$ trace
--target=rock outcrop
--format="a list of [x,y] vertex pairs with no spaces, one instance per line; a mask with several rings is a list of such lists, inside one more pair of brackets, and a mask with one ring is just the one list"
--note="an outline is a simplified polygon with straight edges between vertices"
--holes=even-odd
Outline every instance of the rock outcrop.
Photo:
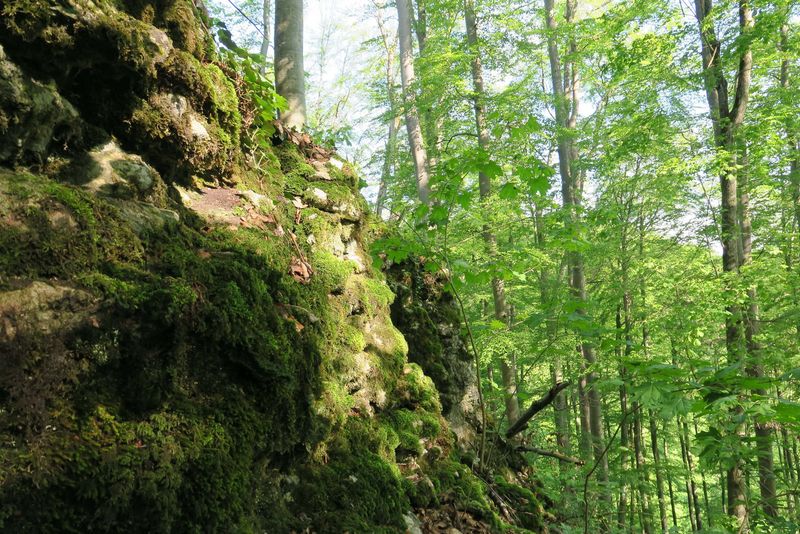
[[[11,532],[403,532],[421,516],[447,522],[438,511],[444,503],[476,531],[498,528],[505,519],[487,490],[489,484],[461,462],[457,441],[442,413],[455,414],[470,395],[469,363],[458,343],[458,318],[438,322],[445,349],[429,353],[414,338],[412,362],[407,358],[408,344],[391,319],[415,328],[396,307],[415,309],[419,288],[406,292],[397,281],[398,302],[380,272],[374,271],[367,247],[371,224],[352,169],[334,155],[298,142],[295,135],[276,136],[272,146],[246,144],[248,104],[235,68],[219,58],[200,12],[191,0],[0,0],[0,405],[0,530]],[[531,517],[541,513],[533,493],[522,493]],[[449,351],[456,364],[435,361]],[[463,443],[473,440],[463,425]]]

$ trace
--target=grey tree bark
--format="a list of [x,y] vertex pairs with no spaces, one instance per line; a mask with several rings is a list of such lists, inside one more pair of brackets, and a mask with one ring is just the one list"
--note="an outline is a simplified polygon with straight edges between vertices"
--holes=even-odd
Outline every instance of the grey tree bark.
[[658,443],[658,424],[655,417],[654,411],[650,410],[648,414],[650,436],[654,467],[656,478],[657,495],[659,508],[659,513],[661,530],[663,534],[667,533],[669,528],[667,518],[662,463]]
[[[582,200],[582,181],[576,170],[577,148],[574,141],[578,112],[578,78],[575,58],[577,50],[574,41],[569,43],[568,60],[562,65],[556,35],[557,24],[554,11],[554,0],[545,0],[545,21],[548,32],[547,44],[551,73],[552,88],[558,134],[559,171],[562,184],[562,197],[568,224],[575,225]],[[595,385],[597,381],[596,372],[590,371],[586,378],[586,395],[588,403],[589,427],[595,459],[599,463],[598,478],[603,488],[600,494],[602,506],[609,507],[610,500],[606,486],[608,481],[608,460],[604,454],[602,410],[599,393]],[[574,298],[581,304],[588,300],[582,254],[578,252],[570,252],[568,260],[570,267],[570,287]],[[579,350],[588,367],[596,363],[594,348],[588,340],[582,339]],[[566,0],[565,21],[571,24],[577,7],[577,0]],[[585,306],[580,305],[576,311],[580,315],[586,315]],[[609,523],[605,519],[601,526],[606,530]]]
[[262,9],[262,40],[260,48],[260,54],[264,59],[265,67],[271,42],[271,25],[272,20],[271,16],[272,6],[272,0],[263,0]]
[[[465,16],[468,44],[472,58],[471,63],[475,120],[479,147],[483,152],[488,153],[490,141],[487,125],[484,81],[475,12],[474,0],[464,0],[463,4]],[[500,361],[504,392],[506,418],[509,425],[513,425],[520,416],[515,367],[511,358],[505,357]],[[495,277],[492,281],[492,289],[495,318],[503,322],[507,321],[510,316],[505,294],[504,281]],[[490,259],[496,259],[498,252],[496,238],[489,223],[484,223],[482,230],[484,242]],[[488,208],[487,204],[491,195],[491,179],[487,174],[479,172],[479,194],[484,208]]]
[[429,165],[427,153],[421,129],[415,95],[415,77],[411,28],[411,7],[408,0],[396,0],[398,15],[398,31],[400,54],[401,79],[407,131],[412,158],[414,163],[419,200],[424,204],[430,204],[430,188]]
[[380,12],[384,6],[376,4],[376,21],[378,25],[386,54],[386,69],[385,78],[387,86],[387,98],[389,109],[389,128],[385,147],[384,160],[376,203],[376,213],[380,218],[382,214],[387,193],[388,185],[391,177],[394,173],[397,147],[397,138],[401,120],[395,87],[396,83],[396,35],[388,29]]
[[[695,0],[695,8],[701,42],[701,53],[706,93],[714,134],[714,144],[720,155],[728,159],[728,165],[722,170],[720,178],[721,200],[721,238],[723,250],[723,270],[727,273],[738,273],[741,265],[741,229],[739,225],[739,210],[737,166],[736,156],[739,151],[738,129],[743,122],[749,98],[752,64],[752,52],[749,45],[744,46],[740,52],[734,97],[731,103],[722,64],[722,48],[710,17],[713,6],[711,0]],[[744,458],[739,458],[727,472],[728,513],[735,518],[740,533],[749,532],[749,511],[747,507],[747,487],[744,470]],[[733,364],[746,364],[748,348],[745,342],[745,327],[742,307],[730,299],[726,309],[726,344],[729,361]],[[751,31],[754,21],[749,0],[738,0],[740,34]],[[745,428],[740,423],[735,432],[741,438],[745,438]]]
[[[754,424],[755,430],[759,480],[759,487],[764,514],[771,519],[777,518],[777,498],[773,451],[773,431],[769,425],[757,420]],[[757,339],[759,331],[759,309],[756,287],[752,286],[747,289],[748,305],[744,315],[746,345],[749,358],[747,369],[748,374],[755,377],[765,377],[765,372],[761,360],[762,347]],[[749,170],[747,166],[746,153],[743,153],[743,163],[738,183],[739,193],[740,228],[741,242],[741,267],[750,264],[752,260],[752,230],[749,189]],[[754,390],[755,394],[766,397],[767,392],[763,388]]]
[[286,100],[288,108],[281,116],[281,121],[289,128],[302,129],[306,120],[305,75],[303,57],[303,0],[276,0],[275,11],[275,41],[274,45],[276,89],[277,93]]

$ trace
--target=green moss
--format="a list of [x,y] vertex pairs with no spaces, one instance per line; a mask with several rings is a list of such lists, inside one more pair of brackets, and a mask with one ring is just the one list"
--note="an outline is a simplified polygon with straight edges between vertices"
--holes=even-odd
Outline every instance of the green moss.
[[[132,140],[131,144],[138,151],[169,181],[176,181],[182,183],[191,183],[192,179],[206,180],[212,183],[228,180],[232,177],[240,156],[238,141],[238,129],[227,130],[213,119],[204,125],[209,138],[196,137],[189,118],[173,116],[174,97],[164,94],[159,94],[146,101],[139,100],[125,126],[125,136]],[[196,115],[194,119],[203,118],[208,117]]]
[[[43,434],[12,453],[13,458],[0,467],[6,530],[51,532],[86,531],[92,518],[101,517],[110,530],[166,531],[178,524],[182,531],[242,529],[253,523],[253,493],[258,479],[252,467],[256,457],[290,456],[314,435],[311,399],[318,395],[315,384],[320,361],[318,346],[322,330],[310,322],[302,333],[279,310],[278,303],[303,305],[295,282],[271,266],[287,256],[266,257],[274,248],[251,249],[245,233],[212,232],[205,235],[188,226],[172,224],[139,239],[111,206],[78,190],[36,176],[0,173],[3,216],[16,218],[0,230],[2,272],[12,275],[68,278],[106,299],[106,308],[96,331],[80,333],[70,353],[81,373],[70,380],[59,407],[48,407],[57,434]],[[54,227],[51,213],[67,213],[72,223]],[[19,353],[20,338],[10,347],[0,345],[0,353]],[[171,421],[167,427],[151,428],[157,415]],[[41,354],[54,351],[42,345]],[[28,419],[23,411],[13,416]]]
[[190,0],[169,0],[155,23],[164,27],[177,47],[186,50],[201,60],[214,55],[213,43],[210,37],[200,24],[200,18],[194,3]]
[[345,162],[340,170],[336,165],[328,162],[325,166],[332,179],[346,186],[354,193],[358,194],[359,184],[359,178],[358,176],[350,164]]
[[510,504],[515,511],[518,525],[536,532],[542,531],[545,526],[544,517],[546,514],[543,507],[535,494],[526,488],[519,485],[509,483],[501,477],[495,477],[495,484],[496,490],[506,502]]
[[415,406],[419,406],[424,410],[430,412],[441,412],[441,405],[439,399],[438,392],[432,380],[424,374],[420,366],[411,362],[403,371],[404,375],[397,388],[397,398],[402,399],[408,404]]
[[233,84],[216,64],[204,64],[184,50],[175,50],[161,68],[163,75],[160,82],[167,90],[187,96],[194,107],[219,126],[232,143],[238,145],[242,121],[239,109],[239,101]]
[[[249,445],[237,434],[217,420],[172,412],[155,413],[139,421],[124,421],[107,406],[99,405],[87,417],[79,419],[62,419],[57,430],[48,434],[39,448],[27,452],[19,451],[13,457],[14,472],[6,472],[0,495],[4,506],[0,520],[0,528],[18,532],[84,532],[97,529],[95,521],[101,521],[103,531],[124,531],[168,532],[177,528],[185,532],[227,529],[234,525],[246,531],[253,520],[247,505],[253,484],[249,468]],[[38,480],[25,475],[26,469],[37,474]]]
[[280,167],[284,176],[283,188],[285,192],[300,197],[308,186],[309,180],[316,174],[316,170],[307,162],[305,158],[300,152],[298,147],[291,143],[283,143],[274,147],[275,154],[280,164]]
[[0,170],[0,195],[13,223],[0,226],[0,247],[4,252],[0,257],[0,271],[13,276],[50,276],[67,277],[110,262],[138,264],[143,260],[143,248],[140,240],[127,226],[114,223],[120,217],[115,207],[97,200],[82,191],[31,175],[12,173]]
[[435,487],[435,493],[439,501],[452,502],[460,509],[469,512],[479,518],[487,521],[492,524],[497,525],[498,521],[488,499],[488,490],[485,482],[474,475],[469,468],[451,459],[443,459],[429,468],[428,473]]
[[311,288],[319,292],[332,293],[342,293],[345,289],[348,278],[354,273],[355,266],[352,262],[339,259],[331,253],[326,251],[316,251],[311,258],[311,262],[314,268],[314,274],[311,280]]
[[410,454],[418,456],[422,455],[424,451],[424,441],[434,439],[440,434],[442,427],[438,416],[421,410],[396,409],[387,413],[385,418],[399,437],[399,444],[396,454],[406,456]]
[[363,453],[357,457],[347,456],[332,458],[327,465],[309,466],[301,472],[301,483],[296,492],[295,500],[300,502],[309,521],[297,520],[296,530],[311,528],[313,532],[328,533],[355,532],[396,532],[406,527],[401,515],[411,507],[405,493],[401,478],[380,455],[372,453]]

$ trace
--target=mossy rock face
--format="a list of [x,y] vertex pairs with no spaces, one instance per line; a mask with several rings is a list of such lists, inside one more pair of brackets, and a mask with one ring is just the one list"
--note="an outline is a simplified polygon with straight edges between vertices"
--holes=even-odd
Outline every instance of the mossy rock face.
[[32,79],[23,73],[19,67],[10,61],[0,45],[0,161],[13,165],[20,164],[42,163],[52,151],[67,145],[81,145],[87,127],[82,122],[76,109],[67,101],[60,96],[53,84],[42,83]]
[[390,266],[387,273],[390,286],[397,296],[391,308],[392,321],[405,336],[409,344],[409,360],[419,365],[427,376],[431,377],[439,392],[445,415],[463,403],[465,395],[471,395],[471,386],[475,380],[471,362],[472,358],[461,335],[461,320],[455,303],[451,295],[444,291],[443,283],[432,273],[426,271],[423,264],[409,260],[404,263]]
[[140,20],[165,30],[177,47],[188,52],[200,60],[213,58],[215,54],[212,41],[206,29],[209,22],[206,18],[206,14],[198,9],[192,0],[117,0],[124,10]]
[[202,15],[191,0],[0,0],[0,325],[0,530],[11,532],[404,532],[411,507],[453,505],[498,526],[484,483],[456,461],[455,443],[442,413],[442,402],[454,405],[463,376],[447,377],[466,361],[458,340],[458,319],[434,281],[421,285],[400,276],[392,291],[367,259],[368,210],[351,167],[305,141],[275,140],[278,146],[259,146],[257,155],[242,150],[241,92],[216,60]]
[[[232,84],[211,61],[211,41],[196,15],[196,9],[191,1],[143,2],[123,6],[141,18],[136,18],[119,9],[115,2],[93,2],[89,0],[8,0],[1,5],[0,42],[8,59],[39,85],[54,81],[52,100],[65,101],[64,109],[76,109],[84,120],[95,127],[92,140],[100,142],[105,132],[118,138],[124,148],[141,154],[169,181],[188,183],[195,177],[212,182],[230,180],[241,157],[239,140],[241,125],[236,92]],[[42,159],[49,155],[58,145],[39,148],[34,155]],[[51,122],[59,123],[56,116]]]
[[[12,531],[62,532],[95,530],[180,531],[246,529],[256,521],[252,496],[261,483],[252,467],[262,458],[277,462],[303,453],[312,433],[311,399],[316,396],[321,331],[311,324],[302,334],[280,314],[276,298],[287,304],[308,305],[270,259],[239,245],[223,232],[207,236],[177,222],[139,238],[112,203],[37,176],[4,172],[0,175],[2,265],[0,285],[0,312],[5,318],[0,349],[6,363],[0,381],[0,397],[6,407],[0,423],[4,452],[0,523]],[[75,286],[26,281],[41,277],[69,278]],[[103,517],[102,527],[92,526],[97,517]]]

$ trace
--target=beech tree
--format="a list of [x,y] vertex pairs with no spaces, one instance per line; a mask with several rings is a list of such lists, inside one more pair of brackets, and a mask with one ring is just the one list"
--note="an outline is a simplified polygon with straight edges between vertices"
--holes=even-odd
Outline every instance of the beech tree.
[[288,127],[302,129],[306,121],[305,79],[303,48],[303,0],[276,0],[275,7],[275,40],[274,47],[276,92],[286,100],[287,108],[281,115],[281,121]]
[[[490,150],[490,141],[487,121],[486,96],[483,78],[483,73],[474,0],[464,0],[464,10],[467,40],[471,61],[475,123],[479,150],[488,154]],[[513,359],[507,356],[501,359],[501,375],[505,396],[505,413],[508,424],[513,425],[519,418],[519,405],[517,393],[516,371]],[[507,321],[510,315],[510,311],[506,301],[504,281],[494,276],[491,282],[495,318],[500,321]],[[492,185],[490,176],[484,171],[479,171],[478,176],[480,197],[486,210],[490,206]],[[497,255],[497,241],[490,225],[484,224],[482,231],[488,256],[494,259]]]
[[400,58],[400,67],[405,118],[409,144],[415,169],[417,188],[419,199],[423,204],[429,204],[431,195],[429,162],[420,124],[418,111],[415,99],[415,76],[411,22],[411,7],[408,0],[396,0],[398,19],[398,31]]

